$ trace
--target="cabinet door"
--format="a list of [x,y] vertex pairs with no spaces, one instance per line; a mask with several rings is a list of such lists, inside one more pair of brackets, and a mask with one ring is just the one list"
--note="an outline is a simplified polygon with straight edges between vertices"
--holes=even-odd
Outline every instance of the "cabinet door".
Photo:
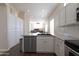
[[55,27],[59,26],[59,14],[56,14],[55,18],[54,16],[54,21]]
[[64,6],[59,15],[59,22],[60,26],[66,25],[65,24],[65,8]]
[[64,41],[63,40],[59,40],[59,54],[60,56],[64,56],[65,55],[64,48]]
[[54,52],[54,38],[53,37],[49,37],[48,42],[48,52]]
[[[65,17],[65,7],[63,7],[63,8],[59,14],[59,26],[61,26],[65,25],[65,20],[66,22]],[[59,33],[58,37],[61,38],[62,35],[63,37],[64,32],[64,28],[63,27],[59,27],[59,29],[58,33]]]
[[43,43],[44,47],[42,48],[44,48],[44,52],[49,52],[49,39],[51,38],[47,37],[44,37],[44,39]]
[[53,38],[49,37],[42,37],[40,38],[41,39],[37,38],[37,52],[53,52]]
[[66,24],[71,24],[76,22],[76,12],[77,4],[75,3],[71,3],[67,5],[66,8]]
[[55,38],[55,51],[56,55],[60,55],[59,43],[59,39],[57,38]]
[[59,27],[59,14],[57,14],[54,18],[55,22],[54,20],[54,32],[57,37],[59,34],[58,35],[59,29],[58,25]]
[[64,56],[64,52],[65,54],[64,49],[64,41],[60,39],[56,38],[55,39],[55,53],[59,56]]
[[46,48],[45,48],[47,44],[46,43],[46,42],[43,37],[37,37],[37,52],[45,52]]
[[79,7],[79,3],[77,3],[77,7]]

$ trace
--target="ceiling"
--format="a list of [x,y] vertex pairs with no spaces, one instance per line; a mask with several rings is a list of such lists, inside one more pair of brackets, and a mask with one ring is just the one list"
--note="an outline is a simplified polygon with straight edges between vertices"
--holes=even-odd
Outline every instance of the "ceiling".
[[10,3],[10,5],[11,5],[17,9],[23,11],[25,11],[27,16],[28,16],[33,19],[38,20],[43,19],[47,19],[52,12],[53,12],[57,5],[56,3]]

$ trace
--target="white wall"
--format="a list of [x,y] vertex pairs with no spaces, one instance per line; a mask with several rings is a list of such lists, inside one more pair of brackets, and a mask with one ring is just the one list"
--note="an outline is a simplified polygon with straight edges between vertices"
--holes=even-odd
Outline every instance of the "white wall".
[[19,43],[19,39],[21,36],[22,34],[23,36],[23,20],[19,18],[14,14],[11,14],[10,11],[9,7],[11,7],[9,5],[1,4],[0,5],[0,52],[8,51],[10,48]]
[[16,13],[15,10],[16,9],[13,9],[14,13],[12,14],[10,11],[10,7],[9,5],[7,9],[8,13],[7,11],[7,18],[8,16],[7,21],[7,28],[8,34],[7,32],[8,36],[7,40],[8,38],[8,41],[9,45],[8,43],[9,48],[10,48],[14,46],[19,43],[19,39],[21,38],[21,35],[23,35],[23,20],[21,18],[17,17],[15,13]]
[[45,33],[46,31],[49,35],[50,31],[50,22],[47,18],[45,21],[45,26],[44,24],[45,28]]
[[8,36],[9,48],[10,48],[15,45],[16,45],[17,40],[16,39],[16,17],[13,15],[9,15],[8,24]]
[[67,34],[71,36],[71,37],[78,38],[79,40],[79,26],[72,26],[70,27],[65,27],[65,34]]
[[26,35],[28,35],[30,31],[29,32],[29,27],[30,19],[31,18],[27,17],[26,13],[25,16],[24,25],[23,23],[24,27],[24,29],[23,27],[24,31],[23,34]]
[[0,5],[0,51],[4,51],[8,49],[8,45],[7,34],[7,13],[6,6],[4,5]]
[[48,25],[49,24],[45,23],[45,32],[48,32]]
[[53,18],[50,22],[50,34],[54,35],[54,20]]
[[17,23],[16,30],[16,37],[18,43],[19,41],[19,39],[22,38],[23,32],[23,19],[17,17],[16,22]]

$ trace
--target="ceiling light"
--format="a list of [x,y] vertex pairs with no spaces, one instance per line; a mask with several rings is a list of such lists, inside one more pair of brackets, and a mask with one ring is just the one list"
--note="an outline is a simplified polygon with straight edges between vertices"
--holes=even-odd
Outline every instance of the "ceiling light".
[[69,3],[65,2],[64,5],[65,6]]

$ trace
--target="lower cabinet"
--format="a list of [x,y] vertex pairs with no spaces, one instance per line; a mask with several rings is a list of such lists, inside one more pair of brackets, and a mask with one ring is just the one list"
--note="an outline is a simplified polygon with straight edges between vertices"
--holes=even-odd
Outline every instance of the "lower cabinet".
[[52,54],[53,50],[53,37],[42,37],[38,36],[37,39],[37,44],[36,42],[37,47],[36,51],[37,49],[37,52],[51,52]]
[[24,52],[36,52],[36,36],[24,36],[24,46],[23,49],[24,47]]
[[65,55],[64,48],[64,40],[58,39],[60,38],[55,38],[55,42],[54,46],[55,44],[54,49],[56,50],[54,50],[56,54],[56,55],[60,56],[64,56]]

